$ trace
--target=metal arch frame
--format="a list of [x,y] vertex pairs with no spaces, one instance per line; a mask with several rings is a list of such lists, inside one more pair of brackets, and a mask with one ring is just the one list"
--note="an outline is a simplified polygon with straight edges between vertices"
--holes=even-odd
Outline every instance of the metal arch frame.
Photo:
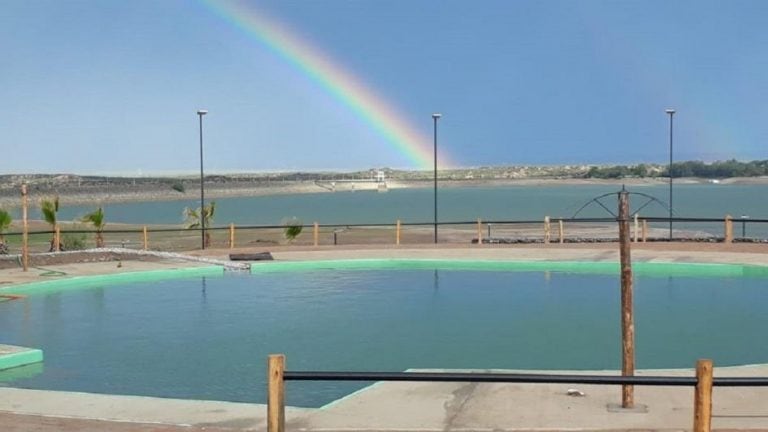
[[[622,191],[618,192],[611,192],[593,198],[580,207],[571,217],[571,219],[575,219],[581,211],[593,203],[596,203],[614,217],[619,217],[599,200],[609,196],[616,195]],[[627,192],[631,195],[636,195],[648,198],[646,202],[629,215],[633,217],[650,204],[655,202],[662,206],[664,209],[671,210],[668,204],[651,195],[640,192]]]

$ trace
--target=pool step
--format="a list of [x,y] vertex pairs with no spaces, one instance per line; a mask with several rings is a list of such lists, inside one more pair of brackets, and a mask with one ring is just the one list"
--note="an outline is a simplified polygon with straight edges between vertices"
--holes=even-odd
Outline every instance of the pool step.
[[8,345],[0,344],[0,371],[30,364],[42,362],[43,360],[43,352],[39,349]]

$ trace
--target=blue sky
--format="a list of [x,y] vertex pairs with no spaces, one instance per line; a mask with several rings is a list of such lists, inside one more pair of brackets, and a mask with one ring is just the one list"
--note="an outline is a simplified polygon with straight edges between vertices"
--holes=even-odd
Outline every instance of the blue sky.
[[[415,127],[431,138],[433,111],[441,112],[439,149],[460,165],[615,163],[664,162],[668,157],[668,118],[663,109],[675,107],[675,159],[767,159],[768,131],[768,31],[764,27],[768,1],[393,1],[253,1],[253,6],[284,24],[388,100]],[[359,169],[374,167],[413,167],[412,162],[318,84],[198,0],[69,1],[55,0],[8,0],[0,10],[0,115],[1,173],[26,172],[126,173],[193,172],[198,168],[197,108],[205,108],[205,169],[212,171]]]

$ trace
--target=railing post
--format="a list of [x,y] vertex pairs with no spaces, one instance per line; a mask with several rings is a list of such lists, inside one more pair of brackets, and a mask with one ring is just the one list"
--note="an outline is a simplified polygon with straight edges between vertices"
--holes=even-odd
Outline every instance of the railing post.
[[711,432],[712,402],[713,366],[712,360],[706,359],[702,359],[697,361],[696,370],[697,383],[695,388],[694,403],[694,413],[693,432]]
[[634,218],[634,237],[633,242],[636,243],[639,241],[639,224],[638,215],[639,214],[635,213]]
[[146,251],[148,250],[148,233],[147,226],[143,226],[143,250]]
[[27,273],[29,266],[29,242],[28,233],[29,229],[28,222],[28,192],[26,183],[21,184],[22,206],[22,263],[23,271]]
[[480,218],[478,218],[477,221],[477,233],[478,245],[482,245],[482,222]]
[[549,216],[545,216],[544,221],[544,243],[546,244],[550,244],[551,232],[550,218]]
[[731,215],[727,215],[725,216],[724,227],[724,242],[727,243],[732,243],[733,239],[733,228],[732,219]]
[[[622,376],[634,376],[635,367],[634,331],[633,308],[633,292],[632,267],[630,249],[629,206],[629,193],[623,190],[619,194],[619,207],[618,211],[621,273],[621,316],[622,338]],[[622,408],[634,408],[634,387],[630,385],[622,385]]]
[[558,224],[559,243],[562,244],[564,243],[564,221],[561,219],[559,219]]
[[285,356],[281,354],[268,356],[268,381],[267,432],[285,432],[285,388],[284,384]]
[[318,222],[314,222],[313,229],[313,242],[315,247],[317,247],[319,243],[319,226]]
[[54,243],[55,241],[54,250],[56,252],[60,252],[61,240],[60,224],[59,226],[58,222],[55,226]]
[[642,224],[642,242],[645,243],[647,242],[647,236],[648,228],[648,224],[646,219],[643,219]]
[[234,223],[230,223],[229,232],[229,248],[232,249],[235,247],[235,228]]
[[396,245],[400,245],[401,239],[401,221],[398,219],[396,223]]

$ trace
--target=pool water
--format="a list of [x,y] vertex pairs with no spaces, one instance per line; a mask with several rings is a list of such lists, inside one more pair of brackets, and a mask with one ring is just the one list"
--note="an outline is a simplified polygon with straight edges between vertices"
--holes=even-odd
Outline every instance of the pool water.
[[[0,384],[28,388],[265,403],[265,361],[269,353],[286,353],[288,370],[350,370],[399,371],[411,368],[611,369],[620,369],[619,274],[593,274],[543,271],[453,270],[446,264],[432,268],[400,269],[311,269],[197,277],[41,292],[25,299],[0,303],[0,342],[44,349],[45,365],[0,373]],[[768,362],[768,348],[762,330],[768,327],[768,279],[761,277],[635,275],[637,368],[692,367],[698,357],[713,358],[717,366]],[[361,387],[356,383],[296,383],[288,383],[287,404],[318,407]]]

